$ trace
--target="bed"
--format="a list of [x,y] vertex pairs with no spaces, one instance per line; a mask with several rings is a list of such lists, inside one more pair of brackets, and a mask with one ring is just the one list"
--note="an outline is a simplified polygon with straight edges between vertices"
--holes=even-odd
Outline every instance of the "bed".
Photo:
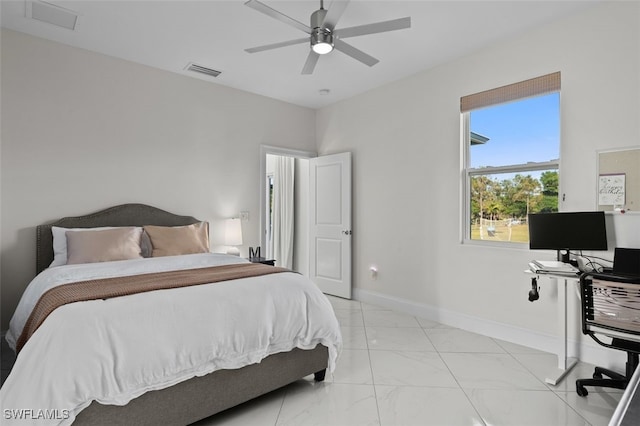
[[[342,343],[338,324],[330,304],[313,283],[296,273],[267,271],[267,275],[254,276],[200,285],[164,289],[123,296],[67,304],[51,312],[21,347],[14,368],[0,391],[5,424],[14,422],[5,414],[7,409],[31,409],[27,417],[37,416],[38,424],[111,425],[185,425],[210,416],[313,374],[316,381],[324,380],[326,368],[333,369]],[[125,204],[84,216],[64,218],[36,228],[37,276],[27,289],[14,316],[7,339],[12,346],[19,344],[18,331],[25,331],[25,313],[19,314],[22,305],[29,305],[31,287],[51,288],[49,281],[61,280],[65,283],[87,282],[103,276],[122,281],[122,276],[143,276],[149,271],[197,270],[257,266],[234,256],[205,253],[49,267],[54,260],[54,228],[150,227],[183,228],[203,223],[194,217],[176,215],[144,204]],[[69,247],[69,260],[75,256]]]

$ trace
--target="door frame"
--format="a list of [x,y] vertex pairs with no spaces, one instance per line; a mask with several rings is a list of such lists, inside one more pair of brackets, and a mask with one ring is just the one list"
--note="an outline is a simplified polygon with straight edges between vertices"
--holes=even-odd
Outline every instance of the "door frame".
[[317,152],[298,150],[288,148],[265,145],[260,145],[260,220],[259,224],[260,240],[260,247],[266,250],[266,195],[265,189],[266,187],[266,158],[268,154],[273,155],[305,159],[314,158],[318,156]]

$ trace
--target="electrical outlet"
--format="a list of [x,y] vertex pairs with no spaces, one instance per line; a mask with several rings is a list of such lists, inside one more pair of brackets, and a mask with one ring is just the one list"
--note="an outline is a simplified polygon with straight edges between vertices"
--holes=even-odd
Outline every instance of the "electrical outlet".
[[240,217],[241,221],[248,221],[249,219],[249,212],[247,211],[241,211],[240,213]]
[[373,280],[377,280],[378,272],[378,270],[376,266],[371,266],[370,269],[371,279]]

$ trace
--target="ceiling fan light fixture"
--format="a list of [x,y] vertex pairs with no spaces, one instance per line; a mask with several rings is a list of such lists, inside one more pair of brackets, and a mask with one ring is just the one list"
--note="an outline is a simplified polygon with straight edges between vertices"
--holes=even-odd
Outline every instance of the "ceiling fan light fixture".
[[333,45],[332,45],[328,43],[318,43],[314,45],[313,44],[312,48],[314,52],[321,55],[329,53],[333,50]]
[[325,29],[317,28],[312,31],[311,37],[311,47],[314,52],[321,55],[329,53],[333,50],[334,47],[333,36],[331,32]]

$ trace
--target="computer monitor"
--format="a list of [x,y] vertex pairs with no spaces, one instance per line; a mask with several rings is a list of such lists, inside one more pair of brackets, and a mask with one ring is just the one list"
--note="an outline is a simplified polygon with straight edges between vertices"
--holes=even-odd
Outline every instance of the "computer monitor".
[[640,277],[640,248],[626,248],[616,247],[614,252],[613,273],[616,275]]
[[608,250],[604,212],[600,211],[592,212],[577,212],[543,213],[529,214],[528,218],[529,236],[529,249],[549,249],[558,251],[558,260],[569,262],[568,251],[573,250]]

